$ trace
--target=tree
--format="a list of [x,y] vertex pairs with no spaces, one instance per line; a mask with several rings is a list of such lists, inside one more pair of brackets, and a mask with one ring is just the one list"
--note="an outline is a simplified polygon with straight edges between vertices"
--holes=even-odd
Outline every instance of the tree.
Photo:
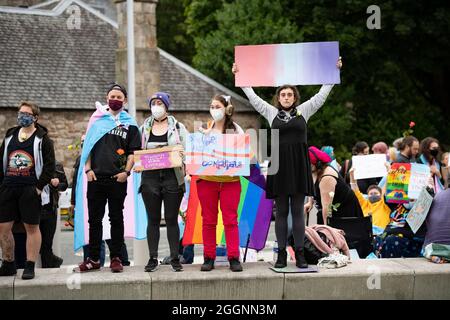
[[[235,45],[317,41],[339,41],[344,64],[341,74],[342,83],[334,88],[325,105],[309,122],[309,141],[318,145],[331,144],[340,148],[344,155],[357,140],[365,140],[370,143],[382,140],[389,144],[407,128],[410,121],[416,122],[415,134],[419,139],[429,136],[435,136],[445,145],[450,146],[450,137],[443,128],[447,128],[450,117],[450,99],[448,87],[450,74],[450,40],[447,36],[450,32],[450,10],[445,1],[433,0],[427,1],[385,0],[378,3],[381,10],[381,29],[369,30],[365,22],[369,16],[366,11],[371,2],[360,0],[246,0],[223,1],[191,0],[186,8],[187,15],[188,33],[193,37],[195,44],[194,66],[211,77],[231,88],[235,87],[230,68],[234,55],[233,49]],[[303,101],[318,91],[317,87],[306,86],[300,88]],[[267,100],[274,91],[273,87],[256,91]]]

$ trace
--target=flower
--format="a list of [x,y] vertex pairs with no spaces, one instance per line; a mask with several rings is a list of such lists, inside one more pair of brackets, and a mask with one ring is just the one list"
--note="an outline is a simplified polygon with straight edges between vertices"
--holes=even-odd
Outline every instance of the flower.
[[330,193],[329,191],[329,196],[332,198],[334,198],[335,193],[332,191]]
[[403,137],[411,136],[413,132],[414,132],[412,128],[417,124],[413,121],[410,121],[409,126],[409,128],[403,132]]
[[120,148],[116,150],[116,153],[121,156],[126,152],[122,149]]
[[118,161],[118,165],[120,169],[121,170],[125,170],[126,165],[127,161],[127,157],[124,150],[120,148],[116,150],[117,155],[119,156]]

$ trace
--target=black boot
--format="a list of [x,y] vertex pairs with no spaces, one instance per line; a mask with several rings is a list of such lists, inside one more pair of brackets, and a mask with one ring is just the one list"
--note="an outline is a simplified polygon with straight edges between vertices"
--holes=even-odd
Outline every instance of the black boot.
[[42,269],[43,268],[60,268],[63,262],[63,259],[57,256],[52,253],[44,253],[46,254],[41,254]]
[[35,272],[34,270],[35,266],[35,262],[30,261],[26,261],[24,270],[22,275],[22,279],[25,280],[29,280],[34,278],[35,276]]
[[296,266],[299,268],[308,268],[308,264],[305,258],[304,253],[304,249],[302,248],[298,248],[300,249],[296,249],[295,252]]
[[283,268],[287,266],[287,252],[285,248],[283,249],[279,249],[278,252],[277,260],[274,266],[276,268]]
[[0,269],[0,276],[11,276],[16,275],[17,272],[16,265],[15,261],[8,262],[8,261],[3,260]]

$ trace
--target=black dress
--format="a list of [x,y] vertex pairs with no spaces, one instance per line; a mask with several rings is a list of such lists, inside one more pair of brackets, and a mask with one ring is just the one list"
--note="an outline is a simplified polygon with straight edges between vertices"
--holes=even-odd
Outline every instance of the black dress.
[[334,197],[332,205],[340,204],[336,211],[333,210],[332,215],[334,217],[364,217],[363,212],[356,196],[352,189],[347,185],[342,177],[338,173],[338,177],[330,175],[323,175],[321,179],[317,179],[315,186],[315,190],[316,194],[315,198],[317,207],[319,208],[318,219],[317,224],[323,224],[322,211],[323,209],[321,205],[321,197],[319,185],[322,178],[326,176],[330,176],[336,179],[337,184],[336,184]]
[[293,195],[301,193],[310,196],[314,196],[314,186],[311,171],[307,141],[307,125],[305,119],[301,115],[293,118],[286,122],[282,121],[277,117],[273,120],[271,128],[279,130],[279,165],[278,172],[273,175],[268,175],[267,184],[266,197],[270,199],[274,199],[282,195]]

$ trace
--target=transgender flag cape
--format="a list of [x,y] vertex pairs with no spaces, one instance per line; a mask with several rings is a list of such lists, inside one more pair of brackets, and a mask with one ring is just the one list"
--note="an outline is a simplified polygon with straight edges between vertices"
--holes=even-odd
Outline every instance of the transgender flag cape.
[[[76,202],[74,222],[74,250],[76,251],[89,242],[88,210],[86,193],[87,191],[87,181],[84,166],[93,147],[102,137],[117,126],[116,122],[109,112],[98,102],[96,104],[96,110],[90,118],[85,139],[83,145],[79,169],[77,175],[76,196]],[[137,192],[140,185],[140,174],[134,173],[128,178],[127,195],[124,204],[124,236],[128,238],[142,239],[146,238],[147,217],[141,194]],[[119,114],[118,121],[123,125],[137,126],[136,122],[127,112],[123,111]],[[103,239],[109,239],[110,230],[107,206],[105,212],[105,217],[103,221]]]

